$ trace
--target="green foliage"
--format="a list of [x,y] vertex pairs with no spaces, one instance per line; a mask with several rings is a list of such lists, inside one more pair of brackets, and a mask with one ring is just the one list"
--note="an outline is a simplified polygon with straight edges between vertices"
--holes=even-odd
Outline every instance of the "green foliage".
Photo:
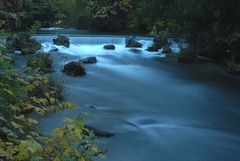
[[31,34],[29,33],[22,33],[18,34],[12,35],[7,38],[7,41],[6,46],[9,51],[13,51],[18,50],[16,51],[21,51],[23,55],[27,55],[34,54],[36,51],[41,49],[41,44],[36,41],[35,39],[31,38]]
[[40,21],[36,20],[31,27],[30,32],[29,30],[30,35],[32,35],[36,33],[41,27],[42,25]]
[[98,149],[94,134],[93,132],[85,128],[83,120],[80,117],[75,120],[65,119],[66,125],[62,128],[55,129],[51,136],[46,137],[40,136],[37,128],[38,121],[30,117],[29,113],[34,112],[39,115],[42,116],[49,112],[56,112],[60,110],[73,109],[74,105],[68,102],[64,101],[62,96],[63,88],[62,83],[47,77],[34,71],[27,72],[16,70],[11,66],[11,60],[3,51],[0,57],[0,134],[0,160],[14,160],[18,161],[33,160],[39,161],[42,160],[65,160],[76,160],[92,161],[94,156],[98,156],[102,157],[103,153]]
[[65,119],[68,123],[63,129],[54,129],[52,136],[48,137],[43,137],[39,135],[37,129],[35,128],[38,121],[29,117],[27,114],[33,111],[43,116],[47,112],[53,112],[66,109],[72,109],[75,107],[70,103],[61,101],[59,93],[61,89],[49,82],[49,78],[39,75],[28,76],[17,73],[14,71],[9,71],[1,75],[0,84],[1,91],[0,92],[0,126],[1,124],[0,133],[1,138],[0,141],[0,157],[5,160],[35,160],[33,159],[42,160],[87,160],[91,161],[94,156],[103,156],[102,152],[98,150],[97,145],[94,139],[94,133],[85,128],[83,121],[79,118],[76,120]]
[[[133,6],[132,7],[131,0],[119,0],[121,1],[116,1],[108,6],[103,6],[97,10],[93,17],[93,26],[97,27],[95,28],[98,29],[103,30],[118,31],[125,30],[127,26],[127,15]],[[115,23],[112,23],[113,22]]]
[[44,138],[44,158],[47,158],[51,160],[55,160],[57,161],[64,160],[75,160],[92,161],[92,157],[99,156],[103,157],[103,152],[100,151],[96,145],[96,142],[94,138],[95,137],[93,132],[84,127],[84,123],[82,119],[78,117],[76,120],[66,119],[63,120],[67,123],[63,128],[58,128],[53,130],[53,135],[49,138]]
[[12,59],[4,55],[0,55],[0,69],[10,69],[12,66]]
[[31,28],[35,23],[36,26],[36,21],[40,22],[44,26],[50,26],[55,23],[58,19],[57,17],[58,9],[56,3],[57,0],[18,0],[16,1],[4,1],[0,4],[4,5],[0,7],[0,20],[5,21],[5,28],[9,30],[27,30]]
[[40,72],[47,73],[52,71],[52,64],[53,62],[49,54],[43,53],[39,53],[41,54],[33,55],[27,63],[27,67],[29,67],[33,70],[39,71]]

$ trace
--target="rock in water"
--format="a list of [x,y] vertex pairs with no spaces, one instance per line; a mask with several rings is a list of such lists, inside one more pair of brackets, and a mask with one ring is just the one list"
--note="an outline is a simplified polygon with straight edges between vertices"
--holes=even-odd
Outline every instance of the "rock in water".
[[155,44],[154,44],[146,49],[148,50],[146,51],[153,52],[158,52],[159,48],[159,46]]
[[53,43],[56,45],[61,46],[61,45],[67,47],[71,46],[70,45],[70,41],[69,38],[68,38],[65,36],[61,35],[59,36],[55,39],[53,39]]
[[97,137],[104,138],[110,138],[115,136],[117,134],[109,132],[94,128],[94,127],[89,126],[85,125],[85,127],[94,132],[94,133]]
[[84,59],[83,58],[82,63],[87,64],[93,64],[97,63],[97,58],[95,57],[88,57]]
[[163,48],[162,54],[163,53],[168,53],[166,54],[172,53],[172,50],[169,45],[165,45]]
[[105,45],[104,48],[106,50],[115,50],[115,46],[111,44],[107,45]]
[[70,76],[82,76],[86,74],[85,68],[83,66],[82,68],[82,63],[80,62],[71,62],[67,64],[64,66],[63,72]]
[[152,52],[157,52],[157,51],[165,46],[168,46],[168,33],[164,31],[161,32],[160,32],[154,37],[153,41],[153,45],[148,48],[147,51]]
[[131,38],[128,40],[127,41],[126,47],[128,48],[132,48],[130,47],[135,48],[140,48],[144,45],[142,44],[134,39],[135,38]]

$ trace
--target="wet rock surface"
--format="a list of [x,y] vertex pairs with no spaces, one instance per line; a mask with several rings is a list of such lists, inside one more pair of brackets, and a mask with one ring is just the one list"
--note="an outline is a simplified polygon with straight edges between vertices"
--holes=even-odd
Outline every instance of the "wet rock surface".
[[67,74],[69,76],[74,76],[72,77],[78,76],[82,76],[86,74],[85,68],[83,67],[81,62],[69,62],[71,63],[67,63],[64,67],[63,72]]
[[55,38],[54,37],[53,42],[55,45],[69,47],[70,46],[70,42],[69,38],[63,35],[59,35],[59,36],[56,37],[58,38]]

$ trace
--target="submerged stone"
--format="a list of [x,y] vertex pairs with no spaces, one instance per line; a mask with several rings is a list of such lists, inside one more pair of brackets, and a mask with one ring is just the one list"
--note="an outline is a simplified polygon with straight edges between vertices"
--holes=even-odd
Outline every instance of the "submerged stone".
[[106,138],[110,138],[116,135],[117,134],[105,131],[98,129],[95,128],[90,126],[86,126],[86,128],[90,129],[89,130],[93,131],[96,136],[99,137]]
[[129,51],[136,54],[140,54],[142,51],[138,49],[130,49]]
[[153,45],[147,48],[147,51],[152,52],[158,52],[159,48],[160,50],[159,46],[154,43]]
[[88,57],[84,59],[83,58],[82,63],[87,64],[93,64],[97,63],[97,58],[95,57]]

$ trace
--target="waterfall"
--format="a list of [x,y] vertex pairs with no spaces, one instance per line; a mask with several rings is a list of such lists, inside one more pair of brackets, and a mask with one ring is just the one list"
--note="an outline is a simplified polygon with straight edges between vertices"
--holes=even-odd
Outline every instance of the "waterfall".
[[[85,44],[92,45],[111,44],[125,44],[125,37],[123,36],[84,36],[82,35],[78,37],[76,36],[71,36],[67,38],[69,38],[71,43],[76,44],[80,44],[87,45]],[[36,40],[42,43],[45,42],[52,42],[53,38],[56,38],[56,36],[44,35],[40,35],[32,37],[36,39]]]

